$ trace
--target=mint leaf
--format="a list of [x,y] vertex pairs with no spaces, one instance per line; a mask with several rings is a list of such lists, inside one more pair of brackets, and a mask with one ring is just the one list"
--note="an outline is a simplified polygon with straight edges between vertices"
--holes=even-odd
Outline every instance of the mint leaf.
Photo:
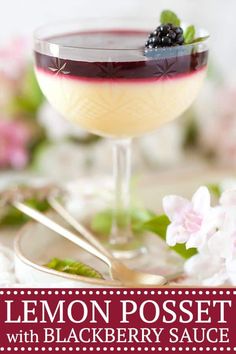
[[187,44],[191,44],[193,42],[195,35],[196,31],[194,26],[192,25],[191,25],[187,27],[184,33],[184,43]]
[[92,278],[103,279],[102,275],[97,271],[89,266],[83,263],[67,259],[62,260],[57,258],[54,258],[48,262],[45,266],[51,269],[53,269],[61,272],[65,272],[65,273],[78,275]]
[[[161,216],[157,216],[143,224],[142,229],[146,231],[150,231],[156,234],[161,237],[164,241],[166,241],[166,237],[167,227],[169,226],[170,222],[170,221],[166,215],[159,215]],[[197,253],[196,249],[192,248],[193,249],[186,249],[186,246],[183,244],[178,244],[175,246],[169,248],[171,249],[177,253],[185,259],[189,259],[190,258]]]
[[208,35],[207,36],[199,37],[194,39],[191,43],[192,44],[193,44],[205,41],[207,39],[211,36]]
[[169,23],[174,25],[175,26],[180,26],[181,21],[180,20],[175,13],[169,10],[165,10],[161,12],[160,22],[161,24],[165,24]]

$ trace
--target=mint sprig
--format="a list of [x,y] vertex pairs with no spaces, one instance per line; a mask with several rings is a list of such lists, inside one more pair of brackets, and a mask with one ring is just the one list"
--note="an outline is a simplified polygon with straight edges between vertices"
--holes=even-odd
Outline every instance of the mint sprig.
[[[208,38],[210,37],[208,36],[196,37],[196,29],[194,25],[190,25],[185,29],[184,34],[184,43],[185,45],[192,44],[204,41]],[[161,25],[167,24],[171,24],[177,27],[179,27],[181,25],[181,21],[179,18],[173,11],[169,10],[163,10],[160,17],[160,21]]]
[[198,37],[194,39],[191,43],[192,44],[193,44],[197,43],[202,42],[209,38],[209,35],[205,35],[207,36]]
[[99,279],[103,279],[102,275],[97,271],[91,267],[81,262],[75,261],[68,259],[66,259],[62,260],[58,258],[54,258],[48,262],[45,266],[51,269],[70,274],[73,274],[87,277]]
[[165,10],[161,12],[160,21],[161,24],[165,24],[169,23],[174,25],[175,26],[180,26],[181,21],[180,20],[177,15],[173,12],[169,10]]
[[184,32],[184,43],[187,44],[191,44],[193,41],[195,37],[196,32],[195,27],[196,26],[191,25],[189,26],[188,26]]

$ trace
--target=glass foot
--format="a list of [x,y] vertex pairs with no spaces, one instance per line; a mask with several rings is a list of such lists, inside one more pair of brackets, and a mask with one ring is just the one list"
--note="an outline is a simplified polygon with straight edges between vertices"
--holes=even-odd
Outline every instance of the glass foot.
[[135,239],[133,241],[123,244],[107,244],[106,247],[108,248],[115,258],[120,259],[129,260],[127,259],[132,259],[139,256],[144,254],[147,253],[147,248],[143,243],[143,241]]

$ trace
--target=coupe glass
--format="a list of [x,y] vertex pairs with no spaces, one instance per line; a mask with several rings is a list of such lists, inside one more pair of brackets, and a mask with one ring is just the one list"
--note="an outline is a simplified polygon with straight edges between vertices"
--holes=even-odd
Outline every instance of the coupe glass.
[[[111,139],[113,147],[114,202],[112,227],[109,241],[109,245],[115,254],[131,257],[144,250],[144,246],[140,238],[135,237],[131,230],[130,193],[131,149],[132,138],[153,131],[182,114],[191,104],[197,96],[206,73],[208,53],[207,39],[190,45],[171,47],[145,51],[145,43],[149,33],[158,26],[156,19],[145,19],[135,18],[131,19],[117,18],[111,19],[80,19],[73,21],[49,25],[37,30],[34,39],[35,71],[40,86],[44,94],[53,107],[67,119],[89,132]],[[206,33],[201,30],[196,34],[200,37],[205,37]],[[155,154],[155,150],[149,152]]]

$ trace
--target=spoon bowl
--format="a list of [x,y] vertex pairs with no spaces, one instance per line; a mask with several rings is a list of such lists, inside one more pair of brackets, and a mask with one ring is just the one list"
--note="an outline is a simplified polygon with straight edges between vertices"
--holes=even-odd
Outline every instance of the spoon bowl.
[[115,279],[119,279],[124,286],[131,287],[150,287],[163,286],[167,284],[168,282],[166,278],[160,275],[142,272],[135,270],[133,270],[129,268],[119,261],[113,260],[111,264],[110,273],[112,278]]

